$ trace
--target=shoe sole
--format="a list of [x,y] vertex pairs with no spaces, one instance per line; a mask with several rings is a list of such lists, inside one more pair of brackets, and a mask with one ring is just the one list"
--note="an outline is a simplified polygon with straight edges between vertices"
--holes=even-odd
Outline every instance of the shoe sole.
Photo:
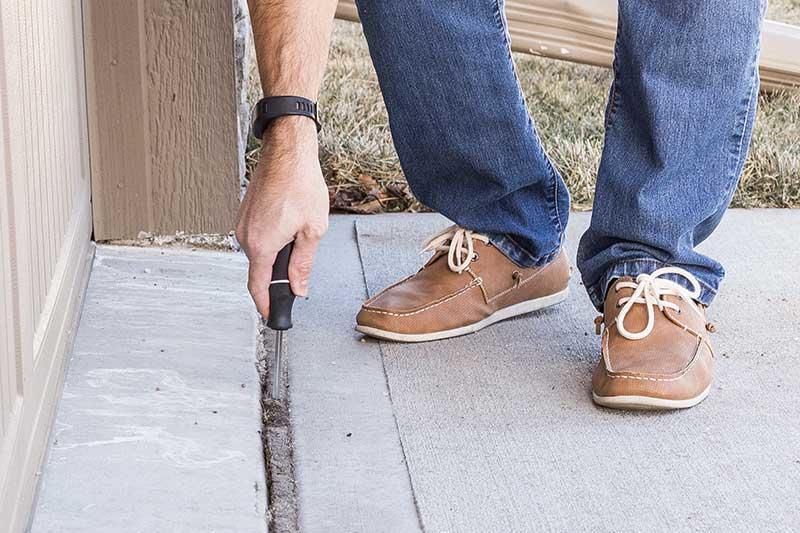
[[413,334],[399,333],[366,326],[357,325],[355,329],[363,334],[380,339],[408,343],[425,342],[455,337],[473,333],[497,322],[546,308],[557,304],[565,300],[569,293],[569,287],[561,291],[547,296],[522,302],[499,310],[479,322],[457,328],[436,332],[420,334]]
[[684,409],[692,407],[703,401],[709,395],[711,388],[710,384],[703,392],[694,398],[679,400],[672,400],[668,399],[634,395],[624,396],[599,396],[593,392],[593,401],[598,405],[609,408],[625,410],[669,410]]

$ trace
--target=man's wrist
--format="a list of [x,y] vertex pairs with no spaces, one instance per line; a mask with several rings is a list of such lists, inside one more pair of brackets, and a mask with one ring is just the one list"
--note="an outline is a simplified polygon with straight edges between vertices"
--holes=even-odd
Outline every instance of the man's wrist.
[[300,142],[317,139],[317,132],[316,123],[310,117],[299,115],[284,115],[271,120],[265,129],[262,138],[263,142],[285,141],[294,142]]

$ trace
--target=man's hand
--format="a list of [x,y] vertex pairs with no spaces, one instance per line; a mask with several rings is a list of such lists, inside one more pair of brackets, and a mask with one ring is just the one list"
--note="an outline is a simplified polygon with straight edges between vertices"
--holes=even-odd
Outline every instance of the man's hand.
[[[259,312],[266,318],[269,313],[269,286],[277,253],[294,238],[295,242],[289,265],[289,278],[292,291],[299,296],[306,296],[313,258],[320,239],[326,230],[329,200],[318,159],[317,132],[315,122],[304,116],[284,116],[271,121],[263,135],[260,159],[239,213],[236,235],[250,262],[248,287]],[[248,0],[260,76],[265,96],[294,95],[316,101],[324,72],[337,0]]]
[[239,212],[236,236],[250,262],[248,288],[259,312],[266,318],[269,313],[269,285],[276,256],[280,249],[294,239],[295,243],[289,266],[290,287],[297,296],[306,296],[314,256],[320,240],[327,229],[329,204],[327,189],[319,166],[316,124],[305,116],[279,117],[273,121],[264,133],[259,162]]

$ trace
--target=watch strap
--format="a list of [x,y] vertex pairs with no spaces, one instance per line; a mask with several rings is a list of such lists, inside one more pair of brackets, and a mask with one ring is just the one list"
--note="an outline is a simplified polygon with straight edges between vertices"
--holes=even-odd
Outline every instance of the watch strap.
[[317,118],[317,104],[310,100],[302,97],[292,96],[272,96],[263,98],[256,104],[255,111],[255,116],[252,126],[252,132],[255,137],[261,139],[266,128],[271,121],[281,116],[294,115],[305,116],[311,118],[317,124],[317,131],[321,131],[321,126]]

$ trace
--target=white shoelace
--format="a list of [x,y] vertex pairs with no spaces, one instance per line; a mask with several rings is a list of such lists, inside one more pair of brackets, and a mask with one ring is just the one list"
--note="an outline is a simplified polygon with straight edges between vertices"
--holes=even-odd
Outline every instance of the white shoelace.
[[438,252],[447,252],[448,267],[454,272],[459,274],[466,270],[477,255],[474,251],[473,239],[489,244],[489,239],[487,236],[453,225],[432,236],[424,246],[420,253],[424,253],[429,251]]
[[[640,274],[634,282],[618,282],[615,286],[615,291],[624,288],[635,289],[631,296],[621,298],[618,303],[622,308],[615,320],[617,329],[622,336],[631,340],[637,340],[645,338],[652,332],[655,322],[655,307],[662,311],[666,308],[672,309],[680,313],[682,308],[674,303],[664,299],[663,296],[676,296],[686,301],[694,312],[703,318],[703,313],[694,301],[701,293],[700,284],[692,274],[683,269],[675,267],[667,267],[658,269],[651,274]],[[637,304],[643,304],[647,306],[648,321],[644,329],[634,333],[627,330],[624,325],[625,318],[632,307]],[[661,277],[669,274],[675,274],[685,278],[691,283],[693,289],[690,291],[678,283]]]

